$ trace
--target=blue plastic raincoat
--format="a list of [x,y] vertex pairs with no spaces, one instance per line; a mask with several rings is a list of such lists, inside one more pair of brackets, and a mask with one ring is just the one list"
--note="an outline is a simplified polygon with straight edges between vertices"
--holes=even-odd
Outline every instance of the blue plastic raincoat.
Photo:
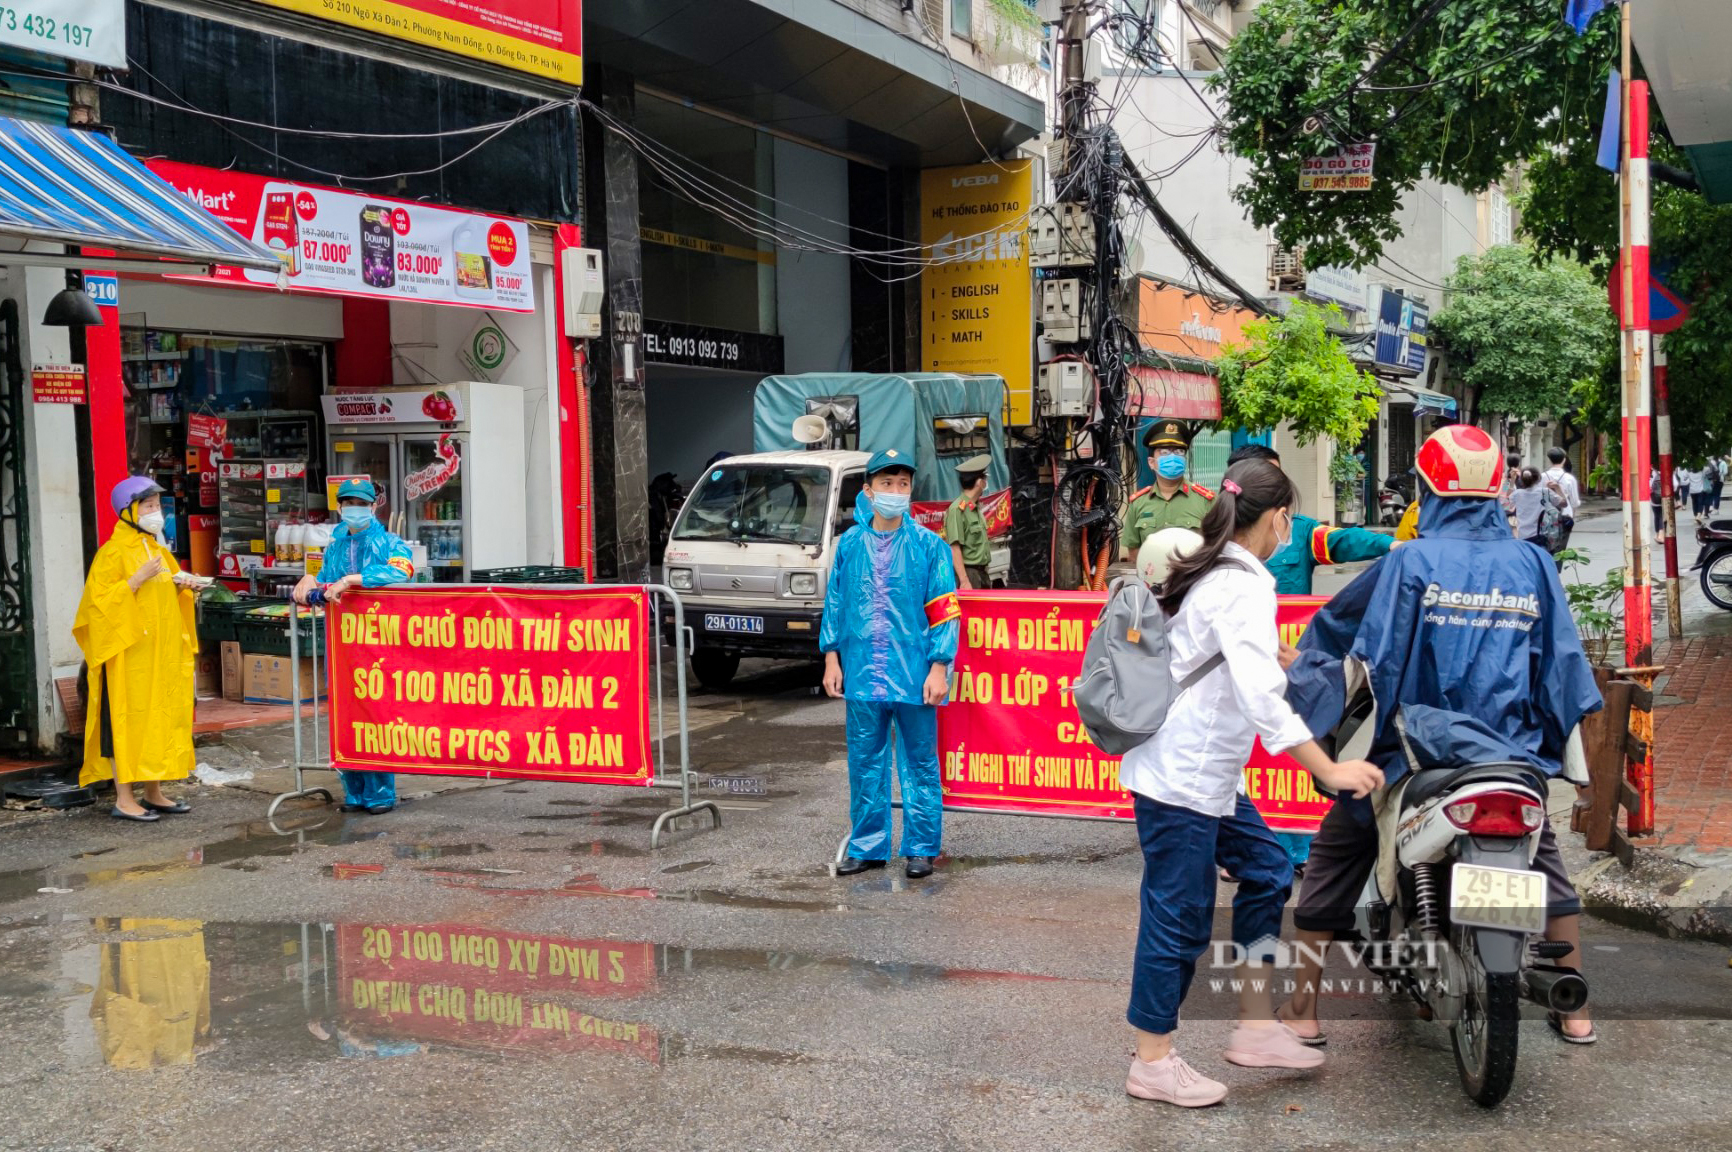
[[938,856],[941,843],[941,789],[936,736],[936,708],[923,703],[923,687],[933,664],[952,665],[958,647],[960,611],[949,547],[940,536],[904,517],[899,529],[886,534],[873,530],[870,498],[862,491],[855,504],[856,525],[841,537],[828,584],[820,637],[820,651],[838,653],[844,675],[853,831],[848,854],[858,859],[887,860],[892,854],[890,804],[891,730],[895,730],[904,817],[902,856]]
[[[374,519],[360,534],[338,531],[324,551],[321,569],[315,576],[323,586],[349,575],[359,574],[364,588],[380,588],[410,580],[414,572],[409,545]],[[383,811],[397,803],[394,774],[374,771],[340,771],[345,793],[345,802],[349,807]]]
[[1396,549],[1340,592],[1312,621],[1299,643],[1301,657],[1289,672],[1289,702],[1320,738],[1336,725],[1346,704],[1344,662],[1349,657],[1364,665],[1376,712],[1369,758],[1383,767],[1391,783],[1405,772],[1392,720],[1398,705],[1423,704],[1471,716],[1507,742],[1511,751],[1551,776],[1560,773],[1566,744],[1582,717],[1602,705],[1553,560],[1541,547],[1514,539],[1497,500],[1426,497],[1419,513],[1419,538]]

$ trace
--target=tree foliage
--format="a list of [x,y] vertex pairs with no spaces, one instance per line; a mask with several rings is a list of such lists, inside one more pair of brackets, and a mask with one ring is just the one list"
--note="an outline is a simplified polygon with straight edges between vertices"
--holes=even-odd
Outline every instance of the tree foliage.
[[1258,319],[1244,324],[1245,344],[1225,347],[1217,361],[1222,399],[1222,427],[1261,430],[1288,423],[1302,444],[1326,437],[1346,445],[1357,445],[1379,410],[1378,392],[1373,382],[1354,365],[1343,343],[1331,329],[1331,321],[1341,320],[1341,310],[1333,304],[1323,307],[1297,299],[1285,315]]
[[[1616,20],[1598,18],[1580,38],[1561,20],[1561,0],[1454,0],[1414,30],[1412,37],[1367,80],[1365,75],[1429,6],[1426,0],[1268,0],[1230,46],[1213,83],[1223,94],[1228,145],[1249,164],[1249,181],[1234,191],[1258,226],[1271,226],[1282,245],[1306,248],[1308,263],[1362,266],[1378,257],[1385,242],[1401,234],[1398,212],[1402,198],[1425,176],[1479,192],[1526,159],[1592,130],[1603,104],[1604,81],[1616,50]],[[1374,182],[1365,192],[1301,192],[1297,182],[1303,160],[1363,141],[1376,143]]]
[[1450,380],[1464,386],[1470,420],[1483,412],[1502,413],[1527,423],[1549,414],[1563,415],[1576,407],[1575,390],[1578,383],[1599,379],[1617,341],[1605,289],[1584,266],[1560,256],[1536,261],[1529,249],[1507,244],[1461,260],[1449,280],[1446,306],[1431,318],[1431,330],[1445,342]]

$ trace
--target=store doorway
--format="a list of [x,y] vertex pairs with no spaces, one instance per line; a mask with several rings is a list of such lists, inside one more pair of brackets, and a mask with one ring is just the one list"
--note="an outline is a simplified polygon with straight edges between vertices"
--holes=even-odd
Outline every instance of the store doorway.
[[753,451],[753,398],[762,374],[702,368],[653,364],[646,367],[647,480],[650,486],[652,564],[659,564],[661,552],[681,503],[710,461],[719,453],[738,455]]

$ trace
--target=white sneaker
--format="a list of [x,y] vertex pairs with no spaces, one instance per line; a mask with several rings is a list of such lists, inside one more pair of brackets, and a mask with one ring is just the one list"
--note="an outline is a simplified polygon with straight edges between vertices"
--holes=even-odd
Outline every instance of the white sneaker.
[[1128,1095],[1142,1099],[1165,1102],[1182,1107],[1204,1107],[1220,1103],[1227,1095],[1227,1086],[1199,1074],[1174,1052],[1170,1051],[1167,1056],[1156,1062],[1147,1062],[1134,1058],[1128,1074],[1125,1089]]

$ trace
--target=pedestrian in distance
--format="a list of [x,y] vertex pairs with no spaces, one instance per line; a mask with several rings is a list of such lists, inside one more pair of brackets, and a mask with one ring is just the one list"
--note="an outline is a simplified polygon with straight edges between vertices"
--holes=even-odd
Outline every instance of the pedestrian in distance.
[[[344,531],[335,534],[323,554],[320,572],[305,574],[292,591],[296,604],[317,606],[337,601],[354,588],[377,589],[409,581],[414,575],[409,544],[385,528],[375,513],[379,493],[369,479],[353,476],[339,484],[336,495]],[[391,811],[397,804],[394,774],[374,771],[339,771],[346,797],[341,810],[376,815]]]
[[1562,532],[1562,515],[1567,506],[1567,498],[1556,483],[1544,480],[1539,472],[1529,468],[1522,471],[1512,502],[1516,523],[1515,538],[1536,544],[1550,553],[1558,550]]
[[1288,857],[1238,786],[1255,737],[1273,753],[1289,753],[1332,789],[1363,797],[1381,783],[1381,773],[1367,762],[1331,760],[1286,703],[1275,616],[1275,581],[1262,563],[1289,543],[1297,492],[1291,480],[1271,462],[1250,459],[1230,468],[1201,528],[1203,543],[1174,560],[1161,586],[1160,605],[1168,620],[1174,684],[1221,656],[1217,666],[1180,691],[1158,731],[1123,757],[1120,782],[1131,791],[1144,861],[1138,938],[1127,1018],[1135,1030],[1136,1052],[1125,1083],[1129,1095],[1193,1108],[1220,1102],[1227,1086],[1198,1073],[1174,1051],[1173,1035],[1200,956],[1210,944],[1218,859],[1239,879],[1233,912],[1233,940],[1246,957],[1233,972],[1240,980],[1240,1023],[1228,1042],[1225,1059],[1241,1066],[1307,1069],[1322,1065],[1322,1053],[1308,1048],[1273,1017],[1270,994],[1273,954],[1293,876]]
[[88,701],[80,785],[86,787],[113,778],[115,797],[111,817],[150,824],[165,814],[186,814],[191,807],[164,795],[163,782],[186,779],[195,764],[192,736],[195,693],[196,595],[210,580],[182,572],[163,537],[162,489],[149,477],[131,476],[114,485],[110,499],[118,524],[92,560],[72,629],[88,670]]
[[1699,524],[1706,523],[1712,504],[1713,487],[1718,477],[1718,466],[1712,458],[1707,458],[1698,473],[1693,489],[1693,503],[1695,515]]
[[1664,535],[1664,513],[1662,479],[1659,469],[1651,469],[1650,482],[1650,497],[1654,536],[1656,540],[1662,539]]
[[890,775],[894,735],[904,816],[901,848],[908,878],[928,877],[942,848],[942,799],[936,728],[937,708],[948,699],[950,671],[957,651],[961,610],[956,594],[952,547],[909,516],[914,471],[912,455],[887,448],[868,461],[866,486],[856,498],[855,524],[840,539],[826,592],[819,646],[826,660],[822,686],[830,697],[845,699],[852,828],[845,861],[835,871],[843,877],[886,866],[892,855]]
[[986,453],[965,460],[955,466],[962,492],[947,510],[943,525],[945,538],[950,545],[958,590],[982,590],[990,587],[988,568],[991,555],[987,526],[978,504],[987,490],[987,472],[991,459]]
[[1711,462],[1714,466],[1714,470],[1710,493],[1710,511],[1715,514],[1719,513],[1722,493],[1729,465],[1726,457],[1714,457]]
[[1555,485],[1565,499],[1567,507],[1562,512],[1560,537],[1556,551],[1568,546],[1581,502],[1580,486],[1569,467],[1567,454],[1562,447],[1554,447],[1548,450],[1549,467],[1541,475],[1544,482]]
[[1134,494],[1126,507],[1120,539],[1121,555],[1128,559],[1135,557],[1143,541],[1154,532],[1166,527],[1199,528],[1215,494],[1205,487],[1186,480],[1191,432],[1181,421],[1165,419],[1152,424],[1142,440],[1150,453],[1148,460],[1157,477],[1155,484]]
[[1684,468],[1681,462],[1674,465],[1673,474],[1675,517],[1682,509],[1692,507],[1692,493],[1697,474],[1696,471]]

